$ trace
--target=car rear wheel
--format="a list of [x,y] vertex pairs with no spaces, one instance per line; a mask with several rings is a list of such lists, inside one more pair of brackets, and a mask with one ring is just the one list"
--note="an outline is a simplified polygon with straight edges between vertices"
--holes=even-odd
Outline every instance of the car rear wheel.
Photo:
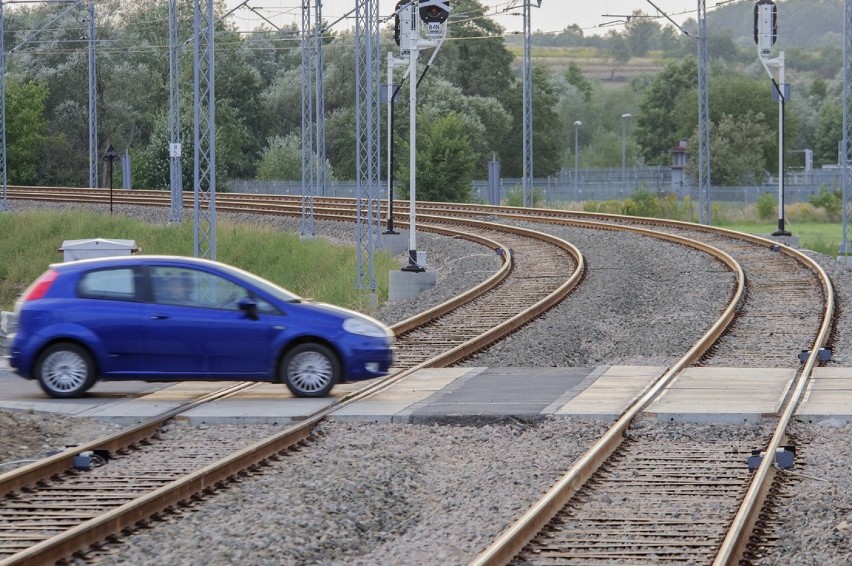
[[340,364],[334,352],[329,348],[323,345],[314,343],[305,343],[295,347],[286,354],[282,360],[280,367],[279,376],[294,396],[299,397],[326,397],[340,378]]
[[50,396],[56,398],[72,398],[82,396],[95,382],[94,364],[90,355],[85,349],[75,344],[67,343],[59,343],[48,347],[39,357],[35,367],[35,374],[42,389]]

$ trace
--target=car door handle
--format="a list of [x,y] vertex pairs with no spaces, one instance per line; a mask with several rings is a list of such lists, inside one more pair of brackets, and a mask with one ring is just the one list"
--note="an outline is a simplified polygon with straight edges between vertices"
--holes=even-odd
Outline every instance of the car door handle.
[[171,318],[167,315],[163,314],[154,314],[150,316],[150,319],[155,320],[161,320]]

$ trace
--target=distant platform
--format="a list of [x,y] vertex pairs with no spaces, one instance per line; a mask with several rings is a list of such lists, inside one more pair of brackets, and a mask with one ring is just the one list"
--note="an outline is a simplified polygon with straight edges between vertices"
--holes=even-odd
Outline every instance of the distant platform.
[[[483,423],[514,419],[537,419],[549,416],[567,416],[613,420],[629,407],[666,368],[646,366],[603,366],[586,368],[450,368],[422,370],[369,399],[353,403],[337,411],[331,419],[348,422],[417,423]],[[645,412],[659,421],[718,423],[755,422],[776,416],[796,374],[793,369],[707,367],[686,369]],[[226,387],[227,382],[189,382],[162,384],[132,381],[97,383],[85,398],[62,400],[48,398],[34,381],[21,379],[4,366],[0,366],[0,409],[81,416],[130,424],[145,420],[205,394]],[[232,396],[189,411],[179,418],[194,423],[284,424],[297,421],[364,387],[369,381],[334,387],[333,397],[322,399],[297,399],[281,384],[257,384]],[[799,418],[809,421],[832,419],[852,420],[852,368],[818,368],[804,401],[796,412]]]

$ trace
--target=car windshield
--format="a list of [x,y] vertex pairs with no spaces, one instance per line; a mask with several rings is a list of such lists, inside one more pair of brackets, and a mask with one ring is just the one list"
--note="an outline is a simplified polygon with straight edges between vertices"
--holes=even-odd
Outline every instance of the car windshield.
[[224,265],[220,267],[235,276],[245,280],[251,283],[265,292],[282,301],[289,302],[298,302],[303,301],[301,297],[269,281],[241,269],[232,266]]

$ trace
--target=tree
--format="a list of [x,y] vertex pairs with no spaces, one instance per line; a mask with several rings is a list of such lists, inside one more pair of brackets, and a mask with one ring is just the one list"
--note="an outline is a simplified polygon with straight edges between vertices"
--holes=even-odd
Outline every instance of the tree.
[[[477,155],[477,163],[482,165],[482,172],[486,172],[486,163],[490,160],[492,151],[500,151],[500,142],[510,133],[512,126],[512,118],[497,99],[489,97],[467,96],[462,93],[460,88],[436,77],[423,83],[418,91],[419,109],[424,121],[436,120],[444,115],[455,114],[464,122],[466,131],[470,141],[471,150]],[[408,136],[408,121],[407,104],[403,103],[397,110],[395,124],[398,136]],[[418,127],[422,124],[418,120]]]
[[628,43],[622,35],[612,30],[607,35],[607,42],[604,54],[607,64],[607,66],[610,70],[610,81],[614,80],[615,73],[623,67],[630,60],[631,56],[630,48]]
[[[758,149],[773,144],[773,135],[763,114],[748,111],[737,116],[724,113],[718,123],[711,129],[710,152],[711,171],[710,178],[714,186],[760,185],[766,176],[767,164],[764,153]],[[698,139],[695,135],[689,142],[689,148],[697,149]],[[692,150],[691,166],[693,170],[697,161],[697,153]]]
[[647,89],[644,99],[640,105],[640,112],[636,119],[634,135],[645,161],[650,164],[664,165],[670,161],[669,150],[679,142],[680,125],[671,116],[681,96],[697,87],[697,66],[695,58],[691,57],[678,62],[671,63],[661,72]]
[[[153,190],[170,190],[170,163],[169,150],[170,136],[168,114],[164,109],[156,118],[153,125],[149,143],[143,146],[135,147],[131,153],[131,157],[134,164],[133,177],[133,188]],[[180,127],[182,176],[180,183],[183,190],[192,191],[194,182],[193,159],[193,136],[192,117],[185,112],[181,116]]]
[[739,50],[728,33],[708,33],[708,53],[712,55],[713,59],[733,62],[738,60],[740,55]]
[[328,115],[326,121],[326,146],[327,158],[333,166],[337,178],[353,180],[357,177],[356,142],[354,134],[356,125],[354,105],[347,108],[342,108],[335,110]]
[[650,49],[654,49],[659,43],[661,25],[652,19],[641,10],[634,10],[629,18],[625,27],[626,42],[632,55],[638,57],[644,57]]
[[[744,152],[761,153],[766,168],[777,170],[778,162],[778,146],[777,125],[778,104],[771,101],[769,81],[727,72],[717,69],[710,82],[709,89],[711,132],[717,127],[724,115],[731,116],[736,121],[747,120],[753,125],[761,124],[775,135],[756,143],[741,145],[739,150]],[[689,138],[697,131],[698,101],[698,93],[697,88],[681,94],[669,118],[679,127],[676,132],[678,138]],[[791,112],[787,112],[785,122],[785,141],[789,147],[791,141],[796,139],[800,128],[797,116]],[[717,165],[713,163],[711,158],[711,182],[717,183],[713,176]]]
[[582,94],[586,102],[590,102],[592,93],[592,86],[582,73],[581,69],[573,60],[569,65],[569,67],[565,74],[565,77],[568,83],[576,87],[578,91]]
[[584,37],[584,33],[581,27],[576,24],[572,24],[563,29],[557,37],[559,42],[569,46],[574,45],[579,45],[582,41]]
[[[301,137],[294,133],[284,137],[277,136],[269,141],[263,153],[258,169],[257,178],[263,180],[278,180],[301,181],[302,177],[302,162]],[[333,176],[330,164],[326,162],[326,179],[331,179]]]
[[[545,176],[555,174],[561,166],[562,138],[562,125],[556,110],[559,99],[552,84],[549,71],[543,67],[534,66],[532,70],[532,83],[533,167],[535,176]],[[523,175],[523,109],[522,82],[517,82],[502,98],[503,104],[513,117],[513,126],[509,135],[504,139],[500,156],[503,174],[508,177],[519,177]]]
[[838,163],[838,144],[843,138],[843,107],[840,101],[831,101],[824,103],[820,110],[815,135],[814,158],[818,163],[831,164]]
[[451,17],[452,41],[448,41],[441,54],[441,63],[437,68],[440,75],[459,87],[465,95],[492,97],[497,96],[511,85],[513,75],[511,67],[514,57],[507,49],[503,40],[504,28],[486,16],[487,10],[478,0],[460,0],[453,3]]
[[301,138],[291,134],[285,137],[277,136],[271,139],[264,150],[258,169],[257,178],[263,180],[284,180],[297,181],[302,179]]
[[47,121],[44,114],[44,107],[48,92],[46,84],[29,82],[25,83],[12,79],[6,83],[6,105],[7,181],[13,184],[37,184],[40,176],[40,163],[49,141],[47,135]]
[[[423,121],[423,125],[418,127],[417,140],[417,178],[416,199],[443,202],[470,202],[472,195],[472,182],[477,164],[477,156],[471,149],[470,140],[466,132],[465,124],[461,117],[455,114],[447,114],[435,120]],[[408,161],[405,159],[398,178],[407,180],[409,176]],[[407,183],[403,183],[399,193],[402,198],[408,198],[409,193]]]

